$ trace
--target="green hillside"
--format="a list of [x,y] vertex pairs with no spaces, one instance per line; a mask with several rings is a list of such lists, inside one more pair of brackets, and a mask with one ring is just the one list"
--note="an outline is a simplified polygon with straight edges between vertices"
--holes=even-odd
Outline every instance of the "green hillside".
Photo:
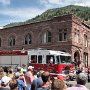
[[4,27],[8,27],[16,26],[20,25],[27,24],[35,22],[37,22],[50,19],[54,17],[55,16],[59,16],[65,14],[73,14],[81,18],[81,19],[86,21],[86,23],[90,25],[90,7],[77,6],[73,5],[69,5],[69,6],[59,8],[51,9],[50,9],[46,11],[40,15],[39,15],[34,18],[28,20],[24,22],[14,23],[9,24]]

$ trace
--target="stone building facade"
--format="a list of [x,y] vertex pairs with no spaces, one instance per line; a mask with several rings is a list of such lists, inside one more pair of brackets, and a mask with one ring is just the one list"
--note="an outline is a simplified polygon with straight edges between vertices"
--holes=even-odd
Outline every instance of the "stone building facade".
[[72,59],[73,61],[77,58],[76,57],[86,65],[84,66],[90,66],[90,27],[88,26],[80,20],[81,19],[73,15],[69,14],[70,15],[66,15],[55,17],[49,20],[39,22],[23,25],[12,27],[8,28],[0,29],[0,51],[4,51],[21,50],[23,47],[25,50],[41,48],[48,49],[59,50],[63,51],[68,52],[72,55]]

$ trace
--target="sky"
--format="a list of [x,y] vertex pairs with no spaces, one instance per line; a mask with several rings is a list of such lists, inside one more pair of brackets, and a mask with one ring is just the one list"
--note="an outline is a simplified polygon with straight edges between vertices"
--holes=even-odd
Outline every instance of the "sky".
[[90,7],[90,0],[0,0],[0,26],[2,26],[6,25],[10,23],[17,22],[22,22],[35,17],[36,16],[41,14],[47,10],[50,9],[54,8],[58,8],[63,7],[69,5],[75,5],[86,6]]

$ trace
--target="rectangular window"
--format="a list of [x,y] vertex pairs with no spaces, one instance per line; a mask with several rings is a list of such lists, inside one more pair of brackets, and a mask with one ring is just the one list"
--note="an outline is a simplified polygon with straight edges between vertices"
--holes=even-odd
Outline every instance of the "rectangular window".
[[88,42],[87,37],[88,36],[84,35],[84,46],[87,47],[88,47]]
[[38,58],[38,63],[42,63],[42,55],[39,55]]
[[13,47],[15,44],[15,39],[13,39]]
[[67,39],[67,33],[64,33],[64,41],[68,40]]
[[83,59],[84,58],[83,62],[84,62],[86,68],[88,65],[88,53],[84,53]]
[[54,64],[55,62],[54,56],[52,55],[47,55],[46,58],[46,62],[47,64],[52,63]]
[[80,35],[79,30],[75,29],[74,37],[74,41],[77,43],[79,43]]
[[51,42],[51,37],[48,37],[48,38],[47,42]]
[[66,41],[67,39],[67,29],[60,29],[59,32],[59,41]]
[[43,39],[43,43],[46,43],[46,33],[45,33],[42,39]]
[[77,34],[77,43],[79,43],[79,34]]
[[60,60],[59,56],[56,56],[56,64],[60,64],[61,63]]
[[66,61],[65,56],[60,56],[61,63],[66,63]]
[[62,38],[62,33],[59,33],[59,41],[60,41],[64,40]]
[[31,63],[37,63],[37,55],[31,55]]

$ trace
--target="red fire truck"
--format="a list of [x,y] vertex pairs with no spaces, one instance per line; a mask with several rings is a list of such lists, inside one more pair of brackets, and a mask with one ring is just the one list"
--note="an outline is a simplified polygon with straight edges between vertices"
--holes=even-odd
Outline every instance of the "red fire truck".
[[5,51],[0,51],[0,65],[3,66],[15,66],[13,67],[17,66],[15,65],[22,66],[22,64],[34,66],[34,69],[37,70],[44,69],[42,70],[47,70],[51,72],[55,72],[59,73],[57,72],[62,72],[63,69],[67,66],[71,68],[73,67],[72,63],[71,62],[71,55],[68,53],[60,51],[50,50],[35,49],[32,49],[28,50],[21,50]]
[[14,67],[18,65],[18,66],[22,66],[22,64],[26,64],[27,66],[28,60],[28,52],[24,50],[15,50],[11,51],[0,51],[0,66],[13,66]]
[[60,51],[48,50],[37,50],[33,49],[33,50],[28,51],[29,64],[30,66],[34,66],[34,69],[37,70],[41,69],[50,71],[51,72],[55,72],[59,73],[62,72],[63,69],[67,66],[71,68],[73,67],[72,63],[71,62],[71,54],[64,52]]

